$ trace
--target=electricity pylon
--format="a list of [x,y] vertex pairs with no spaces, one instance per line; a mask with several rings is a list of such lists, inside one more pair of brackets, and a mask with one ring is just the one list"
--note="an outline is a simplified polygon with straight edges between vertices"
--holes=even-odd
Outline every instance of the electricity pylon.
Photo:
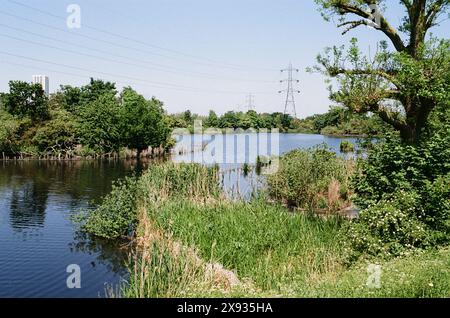
[[254,100],[254,95],[250,93],[249,95],[248,93],[246,100],[247,106],[247,110],[250,111],[255,109]]
[[296,106],[295,101],[295,96],[294,98],[295,93],[300,93],[300,91],[296,89],[295,85],[299,83],[300,81],[294,77],[294,72],[297,73],[299,72],[299,69],[293,68],[292,63],[290,63],[288,68],[281,70],[281,73],[286,73],[288,74],[287,78],[280,81],[282,83],[287,83],[287,88],[284,90],[279,91],[279,93],[286,93],[286,98],[285,103],[284,114],[285,114],[289,113],[288,112],[289,107],[293,113],[294,118],[297,118]]

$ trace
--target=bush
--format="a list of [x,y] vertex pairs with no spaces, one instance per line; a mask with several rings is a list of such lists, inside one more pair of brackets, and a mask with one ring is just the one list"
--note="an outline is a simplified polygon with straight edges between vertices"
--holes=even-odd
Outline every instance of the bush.
[[19,128],[20,124],[14,117],[1,109],[0,110],[0,154],[4,152],[7,155],[12,153],[17,149],[15,134]]
[[350,142],[346,140],[342,141],[341,140],[340,147],[340,151],[343,153],[347,153],[354,152],[355,150],[355,146]]
[[[353,201],[363,210],[360,220],[353,225],[351,231],[351,240],[356,248],[357,252],[366,252],[373,255],[377,253],[396,256],[411,248],[420,247],[435,246],[450,243],[450,150],[448,146],[450,142],[450,125],[448,121],[440,122],[439,128],[435,127],[424,135],[422,140],[416,145],[403,144],[395,135],[388,135],[384,141],[376,144],[369,152],[367,159],[359,161],[358,165],[360,173],[353,178],[352,182],[356,195]],[[415,200],[406,200],[407,196]]]
[[424,216],[424,210],[416,209],[420,198],[416,193],[400,191],[399,193],[387,197],[376,204],[362,211],[359,218],[350,227],[348,234],[349,242],[353,250],[352,256],[354,257],[363,254],[374,256],[380,255],[385,257],[394,256],[399,256],[411,249],[418,247],[426,247],[430,244],[429,227],[423,222]]
[[348,178],[352,169],[351,165],[343,159],[337,157],[336,154],[323,148],[318,148],[310,150],[296,150],[284,156],[280,159],[280,166],[278,172],[268,177],[268,187],[269,195],[274,199],[290,206],[302,209],[314,210],[327,208],[328,210],[335,211],[346,202],[349,196],[348,183]]
[[77,143],[77,133],[74,115],[62,110],[53,112],[53,118],[50,120],[45,122],[37,128],[35,135],[32,140],[33,145],[37,147],[40,153],[63,154],[73,151]]
[[129,235],[135,230],[138,220],[138,203],[143,206],[156,209],[161,201],[182,197],[186,200],[201,202],[220,197],[221,191],[216,168],[208,168],[198,165],[166,163],[162,165],[152,165],[139,179],[133,178],[128,178],[115,184],[110,194],[106,196],[97,208],[83,214],[78,218],[82,225],[83,230],[95,236],[111,239],[115,239]]
[[137,198],[138,188],[136,179],[130,177],[117,182],[113,186],[112,191],[103,199],[102,204],[95,209],[87,212],[79,216],[79,220],[81,223],[81,228],[86,232],[95,236],[110,239],[114,239],[130,235],[135,228],[137,223]]

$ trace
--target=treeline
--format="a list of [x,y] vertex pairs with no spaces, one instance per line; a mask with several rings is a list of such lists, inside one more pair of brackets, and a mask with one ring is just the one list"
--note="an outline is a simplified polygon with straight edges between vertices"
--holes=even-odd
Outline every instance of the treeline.
[[277,112],[270,114],[266,113],[260,114],[255,111],[251,110],[247,112],[238,112],[230,111],[220,116],[215,112],[211,110],[208,116],[203,116],[191,113],[192,112],[188,110],[182,113],[171,115],[171,120],[173,127],[182,128],[187,128],[193,131],[194,122],[201,119],[203,128],[213,128],[228,129],[226,128],[236,129],[240,128],[245,129],[267,129],[278,128],[280,131],[285,132],[295,128],[295,119],[289,115]]
[[306,118],[297,122],[297,129],[299,132],[320,134],[334,136],[380,136],[391,130],[389,126],[384,123],[378,116],[370,114],[358,114],[350,111],[344,107],[332,106],[327,113],[314,115]]
[[72,158],[76,157],[139,156],[150,147],[152,154],[156,148],[159,155],[172,146],[171,131],[168,118],[163,109],[163,103],[155,98],[148,100],[128,86],[119,93],[114,83],[91,79],[90,84],[80,87],[62,86],[58,92],[48,97],[44,94],[41,85],[15,81],[9,82],[9,92],[0,94],[0,156],[7,157]]
[[278,112],[272,113],[258,113],[252,110],[245,112],[238,112],[230,111],[220,116],[214,111],[210,111],[208,116],[203,116],[192,113],[188,110],[182,113],[170,115],[171,127],[186,128],[193,131],[194,122],[201,119],[203,128],[238,129],[278,129],[283,132],[332,135],[333,136],[377,136],[382,135],[390,129],[379,117],[368,114],[355,114],[341,107],[331,107],[327,113],[315,115],[302,119],[298,119],[286,114]]

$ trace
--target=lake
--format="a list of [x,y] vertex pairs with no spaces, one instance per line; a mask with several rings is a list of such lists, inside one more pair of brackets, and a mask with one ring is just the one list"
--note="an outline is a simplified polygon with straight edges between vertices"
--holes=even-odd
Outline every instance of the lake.
[[[71,218],[82,209],[92,209],[111,189],[113,181],[128,176],[139,173],[145,168],[132,161],[0,161],[0,297],[107,297],[107,290],[117,290],[119,285],[127,280],[127,271],[125,265],[127,257],[126,248],[118,243],[113,244],[100,240],[93,240],[80,233]],[[244,177],[233,169],[239,166],[240,157],[250,161],[255,160],[250,156],[253,139],[258,136],[233,135],[225,137],[229,143],[245,137],[251,146],[242,150],[233,145],[234,159],[221,164],[224,175],[224,186],[229,193],[237,192],[244,195],[255,186],[256,179]],[[342,139],[315,135],[291,134],[280,134],[276,150],[281,154],[299,148],[307,148],[324,143],[337,153]],[[193,151],[180,151],[189,145],[198,147],[191,139],[185,136],[177,144],[172,160],[176,162],[203,162],[204,157],[195,157],[194,152],[208,153],[213,143],[208,136],[207,146],[201,138],[201,149]],[[66,271],[67,266],[77,264],[81,270],[81,289],[69,289],[65,283],[69,275]],[[236,191],[235,187],[236,179],[242,186]],[[356,140],[346,138],[355,144]]]

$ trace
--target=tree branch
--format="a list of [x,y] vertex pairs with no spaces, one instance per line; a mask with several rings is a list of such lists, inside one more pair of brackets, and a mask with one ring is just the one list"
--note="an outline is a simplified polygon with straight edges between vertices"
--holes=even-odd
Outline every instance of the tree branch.
[[330,68],[327,70],[332,77],[339,75],[366,75],[379,76],[389,81],[390,82],[398,88],[400,88],[401,84],[396,80],[395,76],[395,72],[391,72],[382,70],[364,70],[356,69],[352,70]]
[[[391,41],[397,51],[401,52],[405,50],[406,46],[404,45],[403,41],[396,30],[392,27],[381,13],[376,13],[380,15],[380,24],[378,30],[382,31]],[[347,3],[341,2],[335,3],[335,6],[341,15],[354,14],[365,19],[369,19],[372,17],[372,13],[367,12],[361,8]],[[373,0],[366,0],[365,3],[369,5],[377,3]],[[359,24],[353,27],[354,28],[360,25],[363,25],[363,23],[359,23]],[[348,32],[349,30],[345,31]]]

